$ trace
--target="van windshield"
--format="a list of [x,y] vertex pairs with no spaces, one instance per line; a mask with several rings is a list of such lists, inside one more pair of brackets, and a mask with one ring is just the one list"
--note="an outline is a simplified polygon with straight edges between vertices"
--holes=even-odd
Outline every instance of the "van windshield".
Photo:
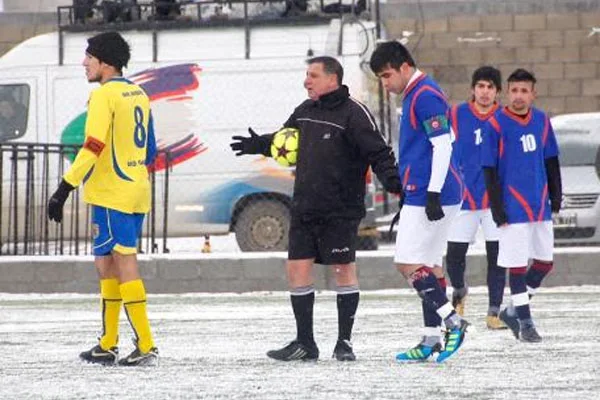
[[27,126],[30,91],[29,86],[24,84],[13,84],[9,85],[0,85],[0,142],[9,141],[20,137],[25,134]]
[[600,137],[593,135],[592,129],[576,128],[555,128],[555,132],[557,139],[560,153],[559,157],[561,166],[578,166],[595,165],[597,155],[600,148]]

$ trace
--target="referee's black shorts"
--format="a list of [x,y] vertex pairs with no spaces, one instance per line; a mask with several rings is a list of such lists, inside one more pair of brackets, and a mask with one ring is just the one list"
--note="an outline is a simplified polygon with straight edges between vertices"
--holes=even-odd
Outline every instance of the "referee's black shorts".
[[358,228],[360,223],[360,219],[326,218],[312,218],[308,219],[292,215],[289,235],[288,260],[310,259],[314,258],[316,263],[326,265],[347,264],[355,261]]

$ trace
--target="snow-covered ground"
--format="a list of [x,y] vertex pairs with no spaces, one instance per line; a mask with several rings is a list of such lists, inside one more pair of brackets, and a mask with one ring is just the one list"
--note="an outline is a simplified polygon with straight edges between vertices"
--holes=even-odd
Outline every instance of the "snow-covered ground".
[[[519,343],[506,331],[486,331],[483,319],[487,304],[485,290],[474,287],[467,303],[467,317],[473,324],[463,349],[444,364],[427,363],[400,365],[394,361],[395,352],[415,344],[419,340],[420,306],[417,296],[410,290],[363,292],[355,327],[354,342],[358,360],[353,363],[340,363],[330,358],[337,330],[334,292],[318,293],[315,311],[316,338],[322,353],[318,363],[280,363],[266,358],[265,351],[283,344],[293,336],[294,324],[287,293],[149,295],[149,311],[161,356],[160,367],[131,369],[83,364],[77,360],[78,353],[92,346],[100,327],[98,301],[95,296],[59,294],[0,294],[0,399],[7,399],[294,399],[560,399],[594,399],[600,392],[600,363],[594,352],[600,344],[600,287],[543,288],[533,301],[533,313],[544,341],[538,344]],[[129,353],[131,331],[122,315],[121,353]]]

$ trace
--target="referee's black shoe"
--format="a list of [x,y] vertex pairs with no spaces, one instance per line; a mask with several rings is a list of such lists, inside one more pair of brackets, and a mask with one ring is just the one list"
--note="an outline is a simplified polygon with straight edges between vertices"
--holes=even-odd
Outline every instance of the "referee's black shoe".
[[316,361],[319,356],[319,350],[315,343],[308,344],[302,343],[297,340],[294,340],[284,347],[280,349],[268,351],[267,356],[273,359],[281,361],[292,361],[296,360],[307,361]]
[[332,358],[336,358],[339,361],[355,361],[356,357],[353,351],[352,344],[349,340],[338,340],[334,349],[333,353]]

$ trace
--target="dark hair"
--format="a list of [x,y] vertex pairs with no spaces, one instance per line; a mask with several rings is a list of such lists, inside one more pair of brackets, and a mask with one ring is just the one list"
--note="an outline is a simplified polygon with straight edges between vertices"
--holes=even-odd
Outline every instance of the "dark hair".
[[307,60],[307,64],[311,65],[312,64],[319,63],[323,64],[324,70],[328,75],[335,74],[337,77],[337,81],[338,85],[342,85],[344,71],[342,66],[336,58],[328,56],[317,56]]
[[502,88],[501,72],[497,69],[491,66],[483,66],[474,71],[472,78],[471,87],[474,88],[479,81],[484,81],[492,83],[496,88],[499,92]]
[[533,73],[521,68],[519,68],[512,72],[508,78],[507,82],[531,82],[533,87],[537,81]]
[[403,63],[407,63],[410,67],[415,67],[416,65],[411,55],[404,45],[396,40],[379,43],[370,58],[370,69],[376,74],[380,72],[389,65],[391,67],[398,70]]

